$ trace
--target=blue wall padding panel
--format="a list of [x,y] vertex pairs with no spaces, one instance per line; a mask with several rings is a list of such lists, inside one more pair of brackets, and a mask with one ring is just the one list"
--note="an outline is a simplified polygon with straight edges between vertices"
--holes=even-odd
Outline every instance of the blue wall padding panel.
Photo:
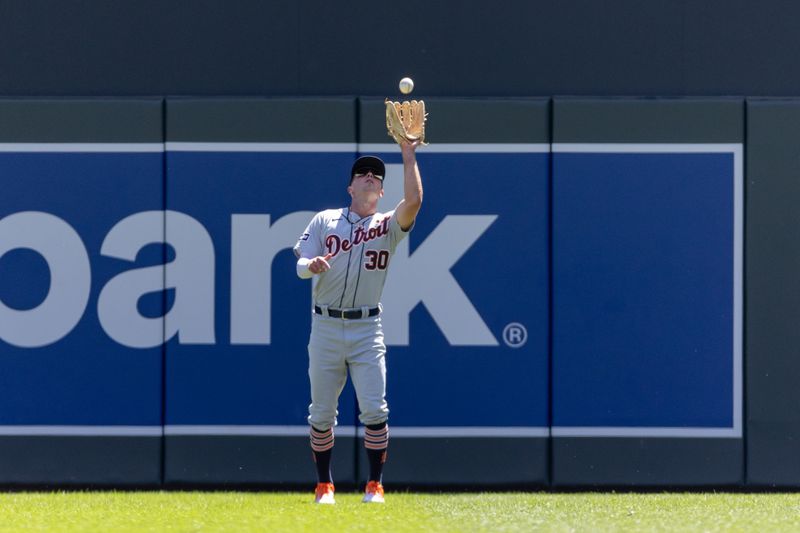
[[730,428],[734,422],[734,314],[734,153],[614,153],[554,153],[554,217],[553,226],[554,260],[554,426],[689,427]]

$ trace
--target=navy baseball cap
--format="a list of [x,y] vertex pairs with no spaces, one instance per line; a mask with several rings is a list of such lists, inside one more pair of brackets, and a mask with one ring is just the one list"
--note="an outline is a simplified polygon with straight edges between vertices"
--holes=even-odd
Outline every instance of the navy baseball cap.
[[364,173],[369,170],[371,170],[375,176],[381,176],[381,182],[385,177],[385,164],[380,158],[373,156],[362,156],[355,161],[351,169],[350,179],[351,183],[355,173]]

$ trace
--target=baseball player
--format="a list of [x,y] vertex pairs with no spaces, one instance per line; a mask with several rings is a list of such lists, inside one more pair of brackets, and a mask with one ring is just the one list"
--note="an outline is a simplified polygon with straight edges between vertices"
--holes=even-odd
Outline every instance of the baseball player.
[[315,215],[295,246],[298,277],[305,278],[317,277],[313,292],[312,326],[308,348],[311,401],[309,408],[310,440],[318,476],[315,503],[335,504],[330,466],[339,397],[349,372],[356,391],[360,413],[359,420],[365,427],[364,444],[369,462],[369,477],[363,502],[384,503],[382,472],[386,457],[388,439],[385,354],[386,350],[382,328],[380,299],[391,257],[398,243],[411,230],[422,201],[422,184],[415,153],[419,142],[400,142],[404,169],[404,197],[393,211],[377,213],[377,204],[384,192],[385,165],[378,157],[362,156],[353,163],[347,190],[352,199],[349,207],[322,211]]

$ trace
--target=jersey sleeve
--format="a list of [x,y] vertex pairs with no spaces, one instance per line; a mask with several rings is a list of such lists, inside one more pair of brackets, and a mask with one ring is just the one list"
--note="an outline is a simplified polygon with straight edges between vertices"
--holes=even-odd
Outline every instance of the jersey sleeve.
[[395,209],[386,214],[391,217],[389,223],[389,238],[391,250],[393,252],[399,242],[403,239],[413,230],[415,224],[415,220],[408,229],[404,231],[401,227],[397,219]]
[[319,213],[312,218],[309,224],[299,238],[292,250],[297,258],[303,257],[308,258],[313,258],[322,255],[323,247],[323,226],[322,213]]

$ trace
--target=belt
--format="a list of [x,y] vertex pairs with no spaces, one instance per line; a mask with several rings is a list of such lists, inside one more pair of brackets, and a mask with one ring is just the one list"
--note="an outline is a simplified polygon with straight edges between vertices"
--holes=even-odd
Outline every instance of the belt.
[[[379,307],[369,308],[366,317],[363,313],[361,309],[346,310],[328,309],[328,316],[335,318],[339,318],[349,320],[371,317],[378,315],[380,311]],[[317,314],[323,315],[323,309],[315,305],[313,311]]]

